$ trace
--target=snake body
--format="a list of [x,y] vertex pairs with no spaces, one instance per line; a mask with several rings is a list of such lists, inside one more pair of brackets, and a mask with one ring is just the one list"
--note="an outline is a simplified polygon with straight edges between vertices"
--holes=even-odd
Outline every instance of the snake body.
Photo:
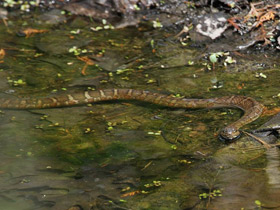
[[220,133],[220,138],[227,141],[232,141],[240,136],[240,132],[239,129],[243,126],[257,119],[262,114],[264,107],[262,104],[250,97],[242,96],[229,96],[207,99],[196,99],[178,98],[171,95],[163,94],[143,90],[125,89],[102,89],[98,90],[93,90],[83,91],[71,94],[57,95],[52,97],[36,98],[9,98],[11,99],[0,98],[0,108],[11,109],[36,109],[60,107],[79,105],[103,101],[114,100],[136,100],[148,102],[168,107],[183,108],[214,108],[229,107],[238,108],[244,111],[244,114],[241,118],[222,129]]

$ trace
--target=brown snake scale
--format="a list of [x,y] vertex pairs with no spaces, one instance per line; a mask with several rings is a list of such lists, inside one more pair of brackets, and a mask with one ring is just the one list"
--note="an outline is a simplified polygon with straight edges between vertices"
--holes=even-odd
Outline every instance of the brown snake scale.
[[242,109],[244,111],[244,115],[238,120],[223,128],[220,133],[220,137],[225,140],[231,141],[239,137],[240,133],[239,129],[243,126],[257,119],[263,113],[264,106],[252,98],[244,96],[229,96],[207,99],[197,99],[177,98],[170,95],[141,90],[127,89],[105,89],[101,90],[90,90],[72,94],[58,95],[53,97],[35,98],[26,99],[24,98],[12,98],[10,99],[0,98],[0,108],[11,109],[36,109],[62,107],[86,104],[95,102],[113,100],[136,100],[148,102],[168,107],[187,108],[213,108],[230,107]]

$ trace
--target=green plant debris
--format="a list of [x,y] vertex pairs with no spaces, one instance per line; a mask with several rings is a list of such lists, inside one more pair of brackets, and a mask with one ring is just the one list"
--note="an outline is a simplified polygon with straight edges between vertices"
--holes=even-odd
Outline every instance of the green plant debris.
[[46,120],[49,116],[47,115],[45,115],[39,118],[42,120]]
[[116,72],[117,75],[125,73],[126,72],[130,72],[134,70],[132,69],[118,69]]
[[117,43],[115,40],[111,40],[111,39],[107,41],[113,46],[117,47],[121,47],[124,45],[122,44]]
[[[99,54],[97,55],[103,56],[105,54],[106,50],[104,49],[103,49],[97,53]],[[97,63],[96,65],[98,65]]]
[[229,64],[237,63],[235,62],[237,61],[230,56],[228,55],[230,55],[229,52],[217,52],[215,53],[211,53],[209,57],[210,62],[213,64],[217,63],[219,58],[224,58],[224,63],[223,61],[224,66],[227,66]]
[[17,4],[17,2],[13,0],[4,0],[4,2],[3,6],[6,7],[15,7],[13,6]]
[[150,45],[153,50],[155,47],[155,41],[153,39],[150,41]]
[[216,78],[218,77],[215,77],[211,79],[212,87],[214,89],[218,89],[223,87],[223,81],[220,81]]
[[81,54],[82,53],[86,53],[89,51],[86,49],[82,49],[78,48],[75,46],[74,46],[68,50],[71,54],[72,53],[77,56]]
[[132,188],[128,186],[128,187],[122,189],[121,192],[125,192],[130,190]]
[[212,192],[208,193],[203,193],[199,194],[199,198],[202,199],[206,199],[210,198],[212,199],[216,197],[221,197],[222,195],[222,194],[221,190],[217,189],[218,190],[213,190]]
[[268,77],[266,75],[261,72],[262,73],[256,73],[255,76],[257,78],[262,78],[266,79]]
[[37,53],[33,56],[36,58],[44,55],[43,53]]
[[20,10],[28,12],[30,11],[30,4],[29,6],[28,2],[23,2],[25,3],[20,6]]
[[103,27],[99,26],[95,27],[96,28],[93,27],[89,28],[93,31],[98,31],[103,30]]
[[33,153],[31,152],[27,152],[27,156],[30,156],[28,157],[33,156]]
[[259,207],[263,206],[262,205],[261,201],[259,200],[255,200],[255,204]]
[[194,61],[189,60],[188,63],[188,65],[194,65]]
[[148,81],[147,79],[147,84],[155,83],[158,82],[154,79],[149,79]]
[[136,4],[134,5],[133,6],[136,11],[140,11],[140,7]]
[[107,130],[108,131],[112,131],[117,124],[117,122],[107,122],[107,127],[108,125]]
[[218,59],[216,58],[218,57],[216,53],[211,54],[209,57],[209,59],[212,63],[216,63]]
[[90,128],[85,128],[84,133],[87,134],[95,132],[95,130],[93,130]]
[[155,180],[151,183],[145,184],[144,187],[149,188],[154,187],[158,187],[162,186],[162,185],[161,181],[157,181]]
[[151,132],[151,131],[146,134],[151,135],[160,136],[161,135],[161,131],[155,132]]
[[174,94],[176,95],[172,95],[172,97],[177,98],[183,98],[186,97],[181,95],[181,94]]
[[25,183],[29,183],[31,180],[26,179],[22,179],[20,183],[24,184]]
[[105,25],[107,24],[107,20],[106,19],[102,19],[102,24]]
[[228,66],[226,65],[236,63],[236,60],[231,57],[232,56],[227,56],[224,62],[224,66]]
[[19,5],[21,11],[30,12],[31,7],[35,7],[39,6],[40,1],[36,0],[38,1],[22,1],[8,0],[4,0],[3,5],[5,7],[9,7],[11,8],[15,6],[15,5]]
[[45,127],[42,125],[35,125],[35,129],[43,129]]
[[76,34],[74,35],[79,34],[80,34],[81,30],[79,29],[74,30],[70,31],[71,34]]
[[178,160],[179,163],[184,164],[191,164],[192,162],[188,160],[184,159],[180,160]]
[[126,200],[122,199],[118,200],[123,203],[128,202]]
[[129,77],[123,77],[120,79],[125,80],[130,80]]
[[175,145],[171,145],[171,149],[173,150],[177,150],[177,146]]
[[162,22],[159,22],[158,18],[156,21],[153,21],[153,27],[156,28],[161,28],[164,26],[160,23]]
[[11,84],[16,87],[17,86],[19,86],[26,85],[26,81],[25,83],[22,79],[15,80],[11,80],[10,78],[8,78],[8,82]]
[[107,24],[107,20],[103,19],[102,18],[102,22],[103,26],[92,27],[90,28],[91,30],[96,32],[102,30],[107,30],[109,29],[113,30],[114,28],[115,27],[110,24]]
[[51,127],[57,127],[61,125],[57,122],[55,123],[54,123],[48,126]]
[[[188,43],[181,40],[180,42],[182,46],[188,46]],[[190,65],[190,64],[189,63],[189,65]]]

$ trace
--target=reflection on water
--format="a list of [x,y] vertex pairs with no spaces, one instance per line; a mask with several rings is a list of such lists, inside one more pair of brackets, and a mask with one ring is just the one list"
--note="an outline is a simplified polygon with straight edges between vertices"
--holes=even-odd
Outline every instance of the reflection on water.
[[275,147],[266,151],[267,161],[266,171],[268,178],[268,182],[271,186],[272,188],[276,188],[280,189],[280,156],[279,149]]
[[[268,206],[277,206],[279,198],[279,152],[276,148],[266,152],[251,140],[244,138],[231,145],[225,145],[217,140],[216,135],[223,126],[239,118],[241,112],[237,110],[189,110],[165,108],[145,103],[124,101],[120,102],[99,103],[89,106],[58,109],[25,111],[5,110],[0,116],[0,158],[0,206],[6,210],[37,209],[67,209],[78,204],[84,209],[179,209],[256,209],[255,199]],[[255,72],[226,73],[218,67],[214,72],[204,71],[205,67],[197,62],[193,65],[185,65],[202,53],[197,50],[184,47],[171,39],[163,39],[165,32],[151,29],[145,25],[140,31],[136,28],[95,32],[88,30],[94,23],[82,18],[77,18],[62,25],[51,26],[37,22],[35,13],[33,27],[49,28],[49,33],[39,34],[27,38],[17,37],[16,32],[23,26],[30,23],[28,18],[10,18],[9,32],[5,26],[0,25],[0,30],[7,33],[0,33],[0,44],[6,51],[5,61],[0,64],[0,87],[2,92],[11,93],[18,97],[34,97],[45,96],[51,93],[81,90],[89,88],[110,88],[114,87],[146,89],[177,94],[177,96],[208,98],[231,94],[249,95],[268,104],[277,103],[273,97],[279,93],[277,69],[269,71],[266,81],[255,77]],[[78,56],[88,56],[96,65],[87,65],[86,76],[81,76],[81,71],[86,64],[68,51],[73,45],[87,53]],[[223,83],[222,88],[214,88],[211,81],[213,76]],[[151,38],[160,41],[154,53],[150,47]],[[251,125],[247,125],[248,129],[259,126],[266,119],[261,119]],[[77,29],[81,31],[78,35],[69,33]],[[4,93],[3,97],[13,97]]]

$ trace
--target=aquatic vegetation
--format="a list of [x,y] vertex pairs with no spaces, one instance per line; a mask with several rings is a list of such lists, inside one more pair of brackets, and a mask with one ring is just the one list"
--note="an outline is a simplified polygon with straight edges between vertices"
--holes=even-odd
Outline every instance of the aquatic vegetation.
[[236,62],[236,60],[231,57],[229,52],[218,52],[214,53],[211,53],[209,57],[210,62],[214,65],[216,63],[218,63],[219,59],[224,58],[224,60],[223,65],[226,66],[229,64],[237,63]]
[[75,46],[71,47],[69,50],[69,52],[72,53],[77,56],[81,54],[82,52],[84,54],[88,52],[87,49],[81,49]]
[[156,28],[162,28],[163,26],[159,20],[158,19],[154,21],[153,22],[153,27]]
[[17,1],[13,0],[4,0],[3,5],[5,7],[10,7],[12,8],[17,5],[19,6],[21,11],[30,12],[31,7],[36,7],[38,6],[40,1],[25,1],[21,0]]
[[260,73],[256,73],[255,76],[257,78],[261,78],[266,79],[267,77],[267,75],[261,72]]
[[14,0],[4,0],[3,6],[6,7],[12,7],[18,3]]
[[255,204],[257,205],[260,210],[262,206],[262,204],[260,200],[255,200]]
[[208,193],[203,193],[199,194],[199,199],[213,199],[217,197],[221,197],[222,195],[222,194],[221,190],[217,189],[215,190],[214,190]]
[[[80,201],[87,205],[112,203],[113,207],[143,209],[158,209],[164,206],[169,209],[186,209],[193,205],[193,201],[201,202],[201,210],[209,199],[215,199],[210,208],[216,208],[227,199],[232,186],[245,180],[255,197],[266,203],[254,181],[266,180],[265,174],[254,172],[255,168],[265,167],[265,156],[260,156],[257,162],[254,158],[260,154],[252,152],[256,145],[244,138],[231,145],[224,145],[215,139],[220,127],[238,118],[241,113],[237,110],[195,110],[175,109],[139,102],[120,101],[115,103],[110,102],[89,104],[86,106],[52,110],[33,110],[29,112],[6,111],[0,115],[2,128],[1,137],[3,152],[3,167],[0,172],[6,178],[6,174],[10,173],[17,177],[27,174],[39,174],[20,179],[36,186],[45,183],[51,186],[71,187],[71,193],[56,196],[53,188],[49,199],[68,202],[78,193]],[[75,23],[75,19],[55,26],[49,26],[37,21],[35,13],[32,20],[9,17],[11,33],[7,33],[2,44],[3,48],[0,58],[3,90],[18,97],[43,97],[48,95],[50,91],[66,93],[65,91],[90,90],[115,87],[149,89],[160,92],[174,93],[172,100],[177,100],[182,97],[211,98],[229,94],[250,95],[271,106],[277,106],[279,94],[278,81],[278,64],[268,72],[264,70],[242,72],[241,65],[235,63],[236,55],[225,52],[204,55],[199,48],[191,49],[192,43],[188,35],[184,47],[176,40],[169,42],[170,32],[144,27],[113,30],[107,22],[89,24],[84,17]],[[43,26],[49,33],[32,33],[30,40],[15,34],[23,25],[28,25],[37,30]],[[226,167],[223,176],[216,182],[211,179],[216,170],[216,164],[222,164]],[[221,67],[227,66],[239,70],[236,74],[223,71],[211,71],[213,62]],[[254,63],[238,56],[239,62],[252,67]],[[65,175],[65,172],[58,172],[62,167],[73,170],[72,175]],[[30,195],[29,191],[21,191],[16,193],[26,199]],[[244,129],[253,129],[266,119],[262,119]],[[236,186],[235,190],[244,198],[249,195]],[[245,173],[253,177],[253,183],[248,183],[246,178]],[[84,192],[93,198],[91,204],[85,199]],[[239,176],[236,180],[232,175],[232,167]],[[203,166],[207,166],[205,174],[200,173]],[[267,92],[267,83],[274,84]],[[95,192],[105,192],[96,198]],[[0,25],[2,31],[6,31],[4,24]],[[45,192],[36,194],[49,196]],[[15,201],[20,198],[11,196]],[[17,167],[24,164],[28,167]],[[171,177],[168,180],[161,177]],[[10,81],[7,85],[7,76]],[[19,182],[21,188],[24,184]]]
[[26,85],[26,82],[21,79],[15,80],[13,80],[9,78],[7,78],[9,83],[13,86],[17,87],[18,86]]
[[102,26],[90,27],[91,30],[95,32],[103,30],[108,30],[109,29],[113,30],[114,28],[114,26],[110,24],[107,24],[107,20],[106,19],[102,19],[102,23],[103,25]]

